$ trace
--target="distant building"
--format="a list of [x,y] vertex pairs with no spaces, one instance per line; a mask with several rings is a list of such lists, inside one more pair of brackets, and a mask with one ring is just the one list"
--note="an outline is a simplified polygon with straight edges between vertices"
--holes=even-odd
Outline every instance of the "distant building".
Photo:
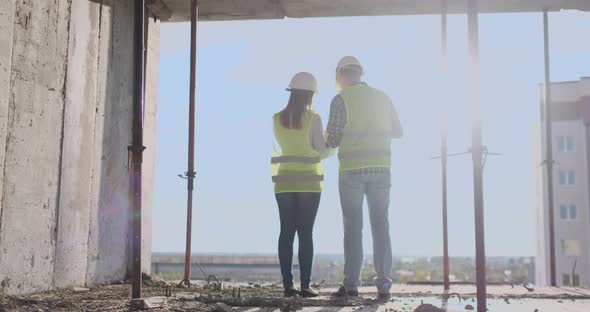
[[[551,88],[552,98],[552,135],[554,164],[554,203],[556,270],[558,286],[573,286],[590,287],[590,152],[590,76],[577,81],[553,83]],[[549,227],[547,201],[547,183],[546,168],[541,164],[545,158],[545,131],[544,112],[541,111],[542,121],[536,131],[534,158],[536,186],[536,215],[537,231],[536,284],[541,285],[550,285],[549,247]],[[542,84],[540,95],[542,107],[544,107],[544,87]]]

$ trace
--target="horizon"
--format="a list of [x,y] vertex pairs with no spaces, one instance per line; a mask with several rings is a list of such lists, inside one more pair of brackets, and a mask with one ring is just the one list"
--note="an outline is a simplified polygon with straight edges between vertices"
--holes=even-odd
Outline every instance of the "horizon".
[[[201,256],[218,256],[222,257],[225,256],[248,257],[274,257],[278,254],[266,253],[232,253],[228,252],[212,253],[207,253],[193,252],[190,257]],[[442,258],[442,255],[428,256],[404,255],[399,255],[394,253],[392,258],[401,259],[405,259],[409,258],[416,259],[433,259]],[[161,256],[180,256],[184,257],[185,253],[180,251],[176,252],[161,252],[152,252],[152,256],[156,255]],[[499,259],[530,258],[534,259],[536,256],[486,256],[486,259]],[[343,254],[315,253],[314,257],[318,258],[337,257],[344,257]],[[448,257],[451,259],[475,259],[475,255],[468,256],[454,255]],[[370,253],[365,253],[364,257],[368,258],[374,256]]]

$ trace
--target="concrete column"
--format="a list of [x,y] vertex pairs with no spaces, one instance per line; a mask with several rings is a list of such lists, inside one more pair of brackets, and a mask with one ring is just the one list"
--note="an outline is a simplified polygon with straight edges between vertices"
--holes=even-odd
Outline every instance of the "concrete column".
[[159,73],[160,51],[160,21],[150,18],[148,28],[148,48],[146,65],[146,85],[144,119],[144,144],[146,148],[143,155],[142,176],[143,195],[142,202],[142,272],[151,273],[152,216],[154,185],[154,180],[156,149],[156,134],[158,93]]
[[54,280],[56,287],[69,287],[84,284],[86,276],[87,256],[90,210],[96,208],[91,205],[91,173],[93,160],[94,130],[96,108],[94,104],[97,94],[98,45],[101,20],[100,4],[84,0],[72,2],[71,11],[69,49],[68,55],[64,121],[64,128],[61,171],[61,184],[59,200],[58,234]]
[[103,150],[104,123],[105,117],[105,106],[108,95],[108,85],[107,78],[110,65],[112,10],[111,6],[104,5],[100,7],[100,14],[98,51],[97,68],[97,95],[93,102],[91,103],[95,110],[94,132],[92,154],[92,163],[90,189],[90,204],[88,236],[87,257],[86,284],[91,285],[96,281],[97,266],[99,257],[99,207],[103,202],[101,199],[102,190]]
[[[0,51],[0,230],[2,226],[2,207],[1,198],[3,185],[5,152],[5,148],[7,132],[7,122],[8,106],[10,95],[10,89],[12,56],[13,36],[15,8],[15,0],[5,0],[0,3],[0,47],[4,47]],[[0,235],[0,240],[3,238]]]
[[[94,161],[92,191],[96,199],[96,212],[91,213],[88,258],[87,285],[123,279],[126,275],[129,250],[128,244],[131,233],[131,193],[128,168],[128,152],[127,148],[131,141],[131,118],[133,82],[133,48],[132,1],[118,0],[112,2],[110,13],[111,24],[108,57],[106,68],[106,86],[104,94],[104,112],[97,116],[97,125],[103,123],[95,129],[95,147],[100,156],[100,164]],[[101,30],[101,57],[102,55],[102,35],[108,33]],[[103,96],[100,89],[99,98]],[[102,134],[98,131],[102,126]]]
[[[86,0],[8,0],[0,2],[0,124],[0,293],[24,293],[86,284],[91,285],[125,279],[130,252],[131,220],[131,191],[128,168],[128,146],[131,142],[133,75],[133,31],[131,2],[126,0],[106,1],[102,4]],[[145,144],[148,148],[144,155],[143,242],[144,272],[150,272],[151,248],[151,214],[153,185],[159,56],[159,21],[150,18],[150,27],[146,77]]]
[[64,102],[70,4],[68,0],[20,0],[15,3],[11,73],[9,89],[7,128],[2,196],[2,216],[0,234],[0,292],[11,293],[38,291],[52,288],[57,234],[56,218],[59,195]]

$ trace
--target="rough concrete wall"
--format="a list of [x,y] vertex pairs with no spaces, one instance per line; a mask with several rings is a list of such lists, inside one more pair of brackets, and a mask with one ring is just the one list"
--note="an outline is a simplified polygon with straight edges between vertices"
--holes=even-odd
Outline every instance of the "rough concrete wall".
[[68,0],[20,0],[15,3],[10,89],[7,118],[0,122],[7,124],[2,200],[2,216],[0,232],[0,274],[2,291],[9,293],[45,290],[53,287],[53,278],[57,229],[56,224],[57,205],[59,201],[60,171],[64,102],[69,16],[70,4]]
[[[129,175],[129,162],[127,146],[131,144],[132,98],[133,84],[133,20],[132,1],[119,0],[102,7],[97,71],[98,81],[94,135],[95,139],[93,155],[91,190],[91,208],[88,241],[86,284],[91,285],[125,278],[129,270],[132,215],[131,201],[132,197]],[[155,154],[155,142],[159,56],[159,22],[151,19],[149,24],[150,45],[148,55],[148,69],[146,73],[146,93],[144,145],[148,147],[144,153],[143,182],[143,266],[143,271],[149,273],[151,269],[151,208]]]
[[150,18],[148,27],[149,31],[148,35],[146,85],[144,120],[144,145],[146,148],[144,155],[142,182],[143,187],[142,214],[142,226],[143,230],[142,251],[143,256],[142,263],[142,272],[151,273],[152,211],[152,207],[154,187],[154,180],[156,148],[156,133],[159,73],[160,49],[160,21]]
[[[132,1],[125,0],[103,1],[73,0],[5,0],[0,3],[0,265],[0,293],[22,293],[55,288],[114,281],[126,278],[131,231],[131,201],[127,147],[131,142],[133,74],[133,34]],[[146,138],[144,193],[144,268],[148,273],[151,253],[151,195],[153,188],[159,47],[159,22],[152,19],[150,23],[150,44],[148,58],[146,108],[145,112]]]
[[97,83],[98,47],[101,17],[100,4],[86,1],[73,1],[71,8],[69,51],[68,55],[64,121],[64,128],[61,171],[61,184],[58,216],[58,234],[54,280],[56,287],[65,287],[78,285],[85,282],[86,276],[88,235],[89,228],[91,185],[91,170],[93,159],[94,132],[95,116],[96,111],[94,103],[97,96]]
[[[3,47],[0,50],[0,195],[2,192],[4,171],[5,149],[7,130],[7,117],[10,92],[11,72],[13,37],[15,6],[15,0],[7,0],[0,3],[0,47]],[[2,204],[0,199],[0,230],[2,221]]]
[[99,181],[96,192],[98,192],[97,213],[91,219],[91,229],[93,242],[89,243],[87,284],[93,284],[123,279],[127,273],[127,265],[129,250],[128,241],[131,234],[131,204],[131,193],[128,168],[128,152],[127,147],[131,142],[131,123],[133,80],[133,20],[132,1],[121,0],[112,2],[111,11],[110,49],[106,75],[107,82],[105,96],[104,118],[98,119],[96,123],[102,123],[102,136],[98,137],[95,144],[100,144],[102,148],[100,170],[93,173]]
[[111,45],[112,13],[112,7],[103,5],[100,9],[100,27],[98,48],[97,73],[97,97],[92,103],[96,110],[94,125],[94,131],[92,155],[91,185],[90,208],[89,225],[87,259],[86,284],[91,285],[96,281],[97,264],[99,259],[99,209],[97,208],[102,201],[100,200],[102,171],[104,123],[105,117],[105,107],[107,96],[107,89],[108,85],[107,78],[107,74],[110,67]]

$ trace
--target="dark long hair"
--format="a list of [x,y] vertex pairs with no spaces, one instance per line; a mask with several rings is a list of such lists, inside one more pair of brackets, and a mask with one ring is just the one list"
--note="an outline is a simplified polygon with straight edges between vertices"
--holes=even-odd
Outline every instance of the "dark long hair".
[[281,123],[285,128],[292,129],[290,128],[301,129],[302,127],[302,117],[305,111],[310,108],[312,101],[313,95],[312,91],[293,89],[291,92],[289,100],[287,106],[280,112],[279,117]]

